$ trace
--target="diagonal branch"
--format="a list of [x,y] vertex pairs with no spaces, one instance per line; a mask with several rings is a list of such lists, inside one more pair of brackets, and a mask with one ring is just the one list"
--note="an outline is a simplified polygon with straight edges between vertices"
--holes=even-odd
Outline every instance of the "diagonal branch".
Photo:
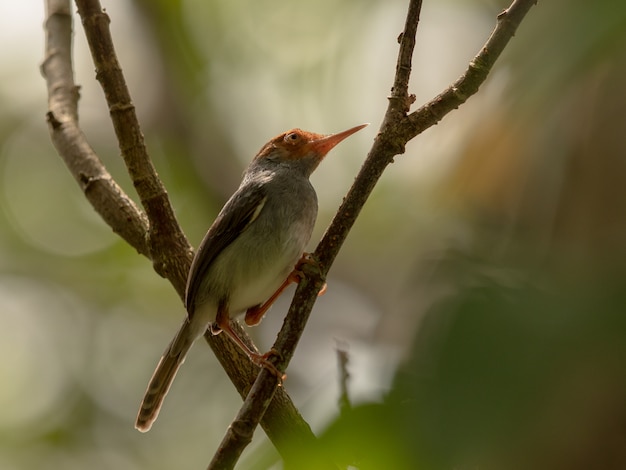
[[[154,255],[158,238],[165,236],[162,230],[154,230],[155,220],[163,226],[176,223],[175,219],[163,222],[159,207],[154,207],[158,200],[167,199],[167,194],[159,189],[160,181],[150,183],[152,187],[157,187],[155,199],[150,199],[152,230],[147,217],[115,182],[87,141],[78,124],[78,88],[74,83],[72,59],[72,20],[70,0],[46,0],[46,36],[45,57],[41,70],[47,84],[49,107],[47,115],[51,137],[57,151],[66,164],[95,210],[111,228],[140,253],[149,258]],[[307,445],[316,439],[310,428],[301,416],[288,395],[281,388],[270,405],[272,413],[263,419],[261,424],[269,438],[283,455],[287,454],[286,436],[290,436]],[[258,370],[239,349],[223,335],[214,336],[207,334],[205,338],[241,395],[246,395],[255,379]],[[191,251],[185,239],[183,243],[174,243],[170,241],[160,242],[161,249],[170,250],[165,255],[175,257],[180,261],[179,269],[163,269],[182,296],[191,258]],[[131,160],[138,154],[144,152],[143,140],[138,125],[131,132],[141,142],[138,147],[124,154]],[[107,80],[114,80],[117,88],[123,86],[123,77],[119,69],[112,78],[107,75]],[[146,178],[159,178],[149,167]],[[240,325],[234,325],[238,330],[240,337],[247,337]],[[88,24],[102,26],[103,17]],[[128,108],[122,114],[132,122],[134,118],[126,115]],[[108,53],[114,53],[111,43],[107,48]],[[119,115],[121,110],[114,110],[111,115]],[[136,168],[142,166],[131,162],[131,167]],[[91,5],[84,11],[94,12]],[[115,81],[121,77],[122,83]],[[119,121],[116,126],[124,126]],[[129,146],[120,144],[123,149]]]
[[96,70],[96,77],[102,86],[109,109],[110,115],[122,155],[132,181],[147,215],[150,225],[147,233],[151,259],[157,273],[171,281],[180,296],[184,293],[187,275],[193,251],[177,221],[165,188],[160,180],[148,154],[137,116],[119,63],[117,59],[109,29],[110,19],[101,6],[99,0],[76,0],[77,5]]
[[78,109],[79,89],[74,82],[72,62],[72,21],[69,0],[51,0],[47,2],[45,58],[40,69],[46,81],[48,92],[48,108],[47,119],[52,142],[94,209],[113,230],[141,254],[148,255],[149,251],[145,235],[148,228],[148,222],[145,215],[115,182],[103,164],[88,143],[78,124]]
[[[536,0],[514,0],[509,8],[500,14],[495,28],[490,37],[479,53],[470,64],[467,72],[448,89],[407,117],[412,98],[408,93],[408,84],[411,68],[411,61],[422,0],[410,0],[405,28],[400,37],[400,48],[393,87],[388,106],[381,128],[365,161],[352,186],[312,256],[318,263],[317,267],[304,265],[305,277],[299,284],[287,315],[273,347],[279,353],[274,363],[278,369],[283,371],[287,368],[327,274],[342,245],[360,212],[387,165],[392,162],[395,156],[404,152],[406,143],[429,127],[440,121],[445,115],[465,102],[485,80],[496,60],[513,35],[521,22]],[[278,379],[266,369],[262,369],[237,416],[224,437],[208,469],[232,468],[251,438],[257,424],[265,412],[278,385]]]

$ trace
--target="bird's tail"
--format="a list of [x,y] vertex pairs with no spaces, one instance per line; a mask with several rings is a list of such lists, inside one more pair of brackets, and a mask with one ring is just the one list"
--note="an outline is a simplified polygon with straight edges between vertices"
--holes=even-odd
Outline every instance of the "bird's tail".
[[141,432],[145,432],[149,431],[152,425],[157,418],[164,399],[175,377],[178,370],[184,361],[188,351],[196,337],[192,334],[189,321],[186,318],[177,334],[166,349],[158,364],[148,385],[136,419],[135,428]]

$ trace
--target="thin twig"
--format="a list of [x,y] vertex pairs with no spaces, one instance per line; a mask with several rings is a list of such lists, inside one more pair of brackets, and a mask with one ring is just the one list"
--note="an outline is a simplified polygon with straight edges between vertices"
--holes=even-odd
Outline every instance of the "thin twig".
[[422,4],[422,0],[410,1],[404,28],[398,39],[400,45],[399,50],[394,81],[389,99],[389,105],[385,117],[388,120],[399,120],[406,115],[415,99],[415,95],[409,95],[408,88],[409,79],[412,69],[412,60],[416,39],[416,35]]
[[[303,267],[305,277],[299,284],[284,323],[272,348],[278,352],[273,362],[279,370],[284,371],[288,366],[326,276],[341,247],[361,210],[387,165],[392,162],[395,156],[404,152],[406,143],[424,130],[440,121],[444,116],[467,100],[484,81],[500,53],[511,38],[524,17],[537,0],[514,0],[510,7],[499,15],[496,27],[482,50],[470,64],[464,77],[469,76],[472,81],[466,82],[461,78],[447,90],[407,117],[412,98],[407,91],[416,30],[420,12],[421,0],[410,0],[404,31],[400,37],[400,48],[392,93],[381,128],[365,161],[353,184],[312,256],[317,262],[317,266],[307,265]],[[259,374],[239,413],[230,427],[238,433],[227,432],[222,441],[209,469],[232,468],[265,412],[278,383],[277,377],[265,368]],[[447,96],[450,89],[455,100]]]
[[349,356],[346,345],[338,344],[337,349],[337,353],[339,376],[339,387],[340,391],[338,403],[339,405],[340,414],[344,415],[352,408],[348,388],[348,383],[350,376],[348,369]]

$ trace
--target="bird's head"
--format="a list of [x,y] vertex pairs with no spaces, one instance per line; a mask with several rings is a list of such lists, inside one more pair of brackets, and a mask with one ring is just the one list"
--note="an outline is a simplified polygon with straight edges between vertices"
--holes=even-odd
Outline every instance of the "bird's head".
[[297,129],[292,129],[277,136],[264,145],[252,162],[258,164],[271,163],[301,168],[307,176],[312,173],[330,150],[346,138],[368,125],[363,124],[341,132],[328,135],[318,134]]

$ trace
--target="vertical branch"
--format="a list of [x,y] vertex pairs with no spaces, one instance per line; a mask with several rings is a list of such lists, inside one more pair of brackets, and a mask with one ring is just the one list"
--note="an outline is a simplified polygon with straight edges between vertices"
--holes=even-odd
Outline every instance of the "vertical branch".
[[385,116],[385,120],[396,120],[400,119],[408,113],[410,106],[415,100],[415,96],[408,93],[408,88],[409,80],[412,69],[412,60],[416,39],[416,35],[422,4],[422,0],[411,0],[408,10],[404,30],[399,36],[398,41],[400,45],[394,81],[389,99],[389,105],[388,110]]
[[350,375],[348,371],[349,355],[347,349],[342,345],[338,345],[336,350],[337,354],[339,375],[339,387],[340,393],[338,402],[340,413],[343,415],[347,413],[352,407],[348,387],[348,382],[350,378]]

